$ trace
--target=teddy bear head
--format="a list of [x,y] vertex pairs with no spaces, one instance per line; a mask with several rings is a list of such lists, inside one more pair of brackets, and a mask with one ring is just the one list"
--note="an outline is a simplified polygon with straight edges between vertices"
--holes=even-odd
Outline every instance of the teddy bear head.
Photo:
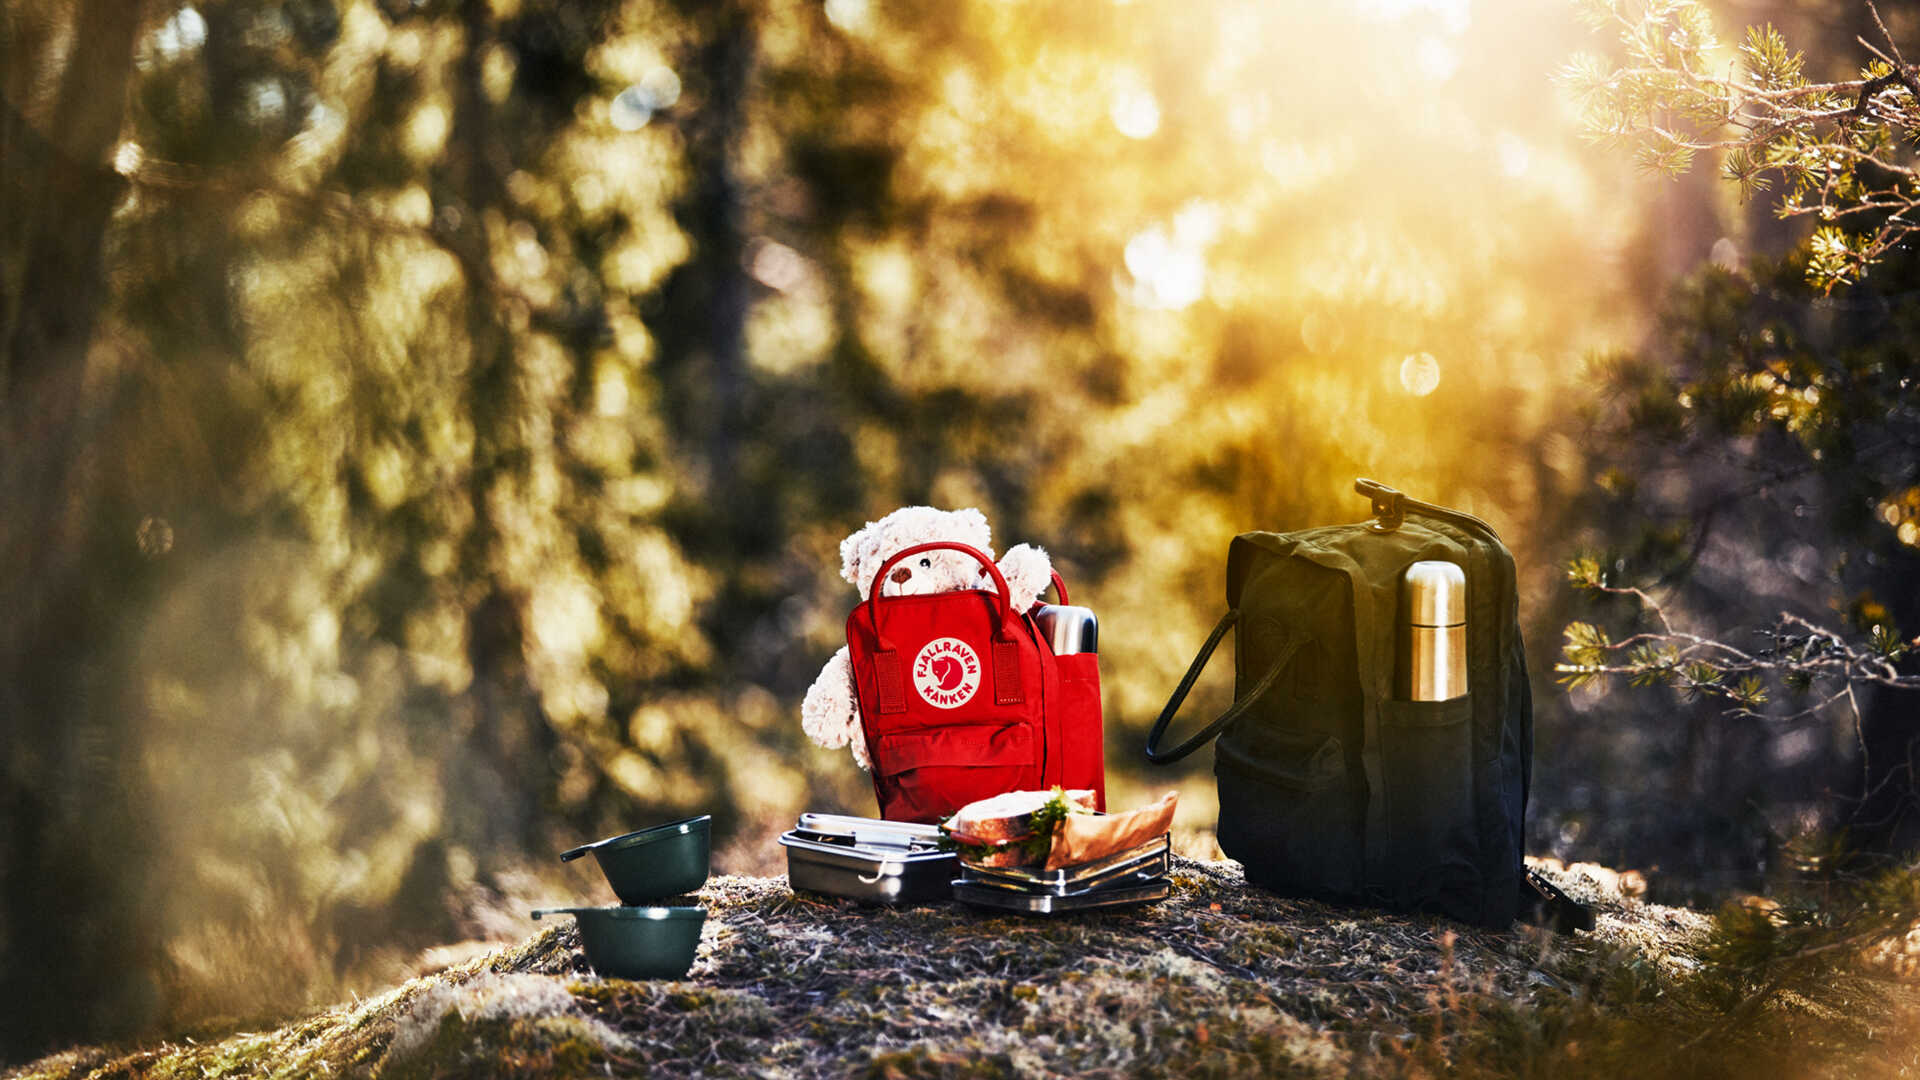
[[[874,575],[893,554],[919,544],[935,541],[951,541],[977,548],[991,559],[990,530],[983,513],[972,508],[949,511],[926,506],[901,507],[849,536],[841,543],[842,576],[858,589],[862,600],[867,600]],[[975,588],[982,573],[980,565],[965,553],[949,550],[926,551],[895,564],[883,586],[883,596],[919,595]]]

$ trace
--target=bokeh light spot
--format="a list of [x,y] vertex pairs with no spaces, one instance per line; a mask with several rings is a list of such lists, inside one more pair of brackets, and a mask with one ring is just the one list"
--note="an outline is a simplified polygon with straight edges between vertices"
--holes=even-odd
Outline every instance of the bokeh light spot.
[[1456,34],[1464,32],[1471,23],[1471,0],[1361,0],[1359,7],[1363,13],[1373,18],[1385,20],[1403,20],[1424,14],[1436,17],[1446,32]]
[[871,0],[826,0],[825,13],[830,23],[843,31],[859,31],[868,28],[871,13]]
[[1503,131],[1496,136],[1494,146],[1495,159],[1502,173],[1510,178],[1519,178],[1527,172],[1531,164],[1531,150],[1525,140],[1511,132]]
[[1423,352],[1406,356],[1400,366],[1399,376],[1402,387],[1410,394],[1421,398],[1430,394],[1437,388],[1440,379],[1440,368],[1437,359],[1430,353]]
[[138,143],[131,141],[123,141],[116,150],[113,159],[113,166],[116,172],[124,176],[131,176],[138,172],[144,160],[144,153]]
[[789,292],[803,284],[809,273],[808,261],[791,247],[769,239],[757,244],[749,259],[749,273],[757,280],[768,287],[780,292]]
[[644,75],[637,85],[652,110],[657,112],[672,107],[679,99],[682,88],[681,81],[674,71],[664,66],[655,66]]
[[1190,306],[1205,294],[1206,263],[1199,250],[1175,242],[1164,228],[1153,226],[1135,235],[1126,245],[1124,257],[1128,271],[1140,287],[1139,299],[1150,307],[1177,310]]
[[615,129],[625,132],[638,131],[650,121],[653,112],[647,92],[637,85],[628,87],[615,97],[609,107],[609,121]]
[[1320,355],[1336,352],[1344,342],[1345,336],[1344,326],[1335,318],[1322,312],[1311,312],[1302,319],[1299,330],[1302,342],[1310,352]]
[[418,159],[424,160],[437,155],[443,146],[449,132],[451,119],[448,111],[437,103],[429,103],[416,110],[406,125],[405,136],[408,149]]
[[1124,136],[1134,139],[1146,139],[1155,134],[1160,126],[1161,114],[1157,100],[1150,90],[1139,86],[1127,86],[1115,92],[1110,109],[1110,118],[1116,129]]
[[185,52],[196,50],[204,44],[207,34],[207,26],[204,19],[192,5],[183,7],[156,30],[151,39],[153,48],[165,58],[171,59]]
[[1415,51],[1415,65],[1422,74],[1436,82],[1446,82],[1457,72],[1460,62],[1458,53],[1452,45],[1437,37],[1427,37],[1420,42]]
[[137,527],[135,538],[138,549],[143,556],[150,558],[157,558],[166,554],[171,550],[174,542],[174,534],[170,525],[164,518],[150,515],[143,518]]
[[247,105],[249,114],[255,122],[271,122],[279,120],[286,112],[286,94],[277,79],[266,78],[255,81],[249,89]]
[[1744,261],[1738,244],[1732,238],[1723,236],[1714,243],[1710,251],[1709,259],[1716,266],[1730,273],[1738,273],[1744,268]]

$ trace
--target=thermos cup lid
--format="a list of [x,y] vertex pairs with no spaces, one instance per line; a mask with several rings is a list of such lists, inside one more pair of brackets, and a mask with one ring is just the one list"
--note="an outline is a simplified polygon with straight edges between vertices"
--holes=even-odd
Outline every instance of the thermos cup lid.
[[1463,624],[1466,620],[1464,571],[1458,565],[1447,561],[1432,560],[1412,563],[1406,570],[1402,582],[1402,605],[1409,623],[1416,626],[1449,626]]

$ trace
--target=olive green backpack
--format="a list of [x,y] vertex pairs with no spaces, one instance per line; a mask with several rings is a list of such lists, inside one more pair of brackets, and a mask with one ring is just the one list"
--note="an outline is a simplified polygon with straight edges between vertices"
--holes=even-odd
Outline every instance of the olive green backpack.
[[[1532,699],[1518,620],[1515,561],[1489,525],[1469,515],[1409,499],[1391,488],[1361,479],[1355,489],[1372,499],[1373,521],[1283,534],[1252,532],[1234,538],[1228,554],[1226,611],[1147,736],[1147,758],[1156,763],[1176,762],[1218,735],[1215,766],[1220,801],[1218,838],[1223,851],[1243,864],[1248,881],[1286,895],[1438,913],[1479,925],[1506,926],[1525,910],[1552,903],[1562,925],[1591,925],[1590,919],[1543,883],[1529,883],[1522,847],[1532,748]],[[1411,563],[1438,559],[1460,565],[1466,578],[1467,694],[1444,701],[1404,701],[1395,695],[1396,626],[1401,577]],[[1168,750],[1159,746],[1168,725],[1226,631],[1235,626],[1236,696],[1232,706],[1203,730]]]

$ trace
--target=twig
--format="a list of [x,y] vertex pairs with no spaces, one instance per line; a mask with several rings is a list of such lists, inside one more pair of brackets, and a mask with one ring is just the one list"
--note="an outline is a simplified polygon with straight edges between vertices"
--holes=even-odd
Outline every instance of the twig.
[[1223,971],[1251,981],[1260,982],[1259,975],[1247,968],[1224,961],[1214,957],[1190,943],[1176,937],[1168,939],[1175,947],[1199,960]]
[[1905,62],[1896,42],[1882,19],[1875,3],[1871,0],[1866,0],[1866,5],[1876,24],[1893,53],[1897,67],[1905,67]]

